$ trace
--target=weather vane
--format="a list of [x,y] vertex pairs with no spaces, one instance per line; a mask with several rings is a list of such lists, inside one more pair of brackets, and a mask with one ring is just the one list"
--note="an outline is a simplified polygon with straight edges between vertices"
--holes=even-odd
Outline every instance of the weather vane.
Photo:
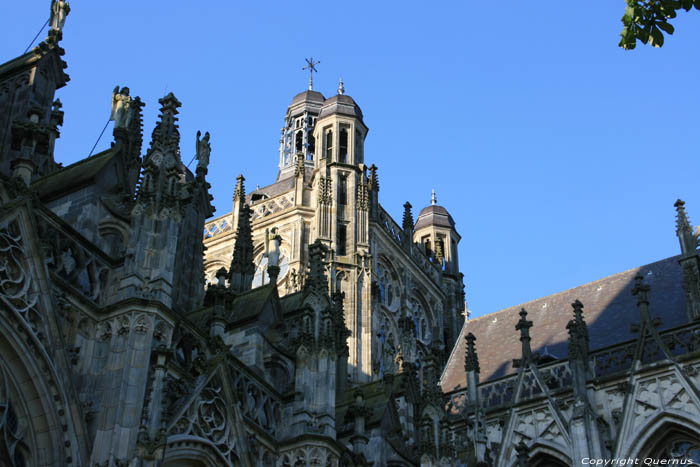
[[318,72],[318,70],[316,70],[315,65],[320,64],[320,61],[314,61],[312,57],[310,58],[305,58],[306,62],[307,62],[307,66],[303,67],[302,70],[304,70],[308,69],[310,74],[309,83],[309,90],[312,90],[313,80],[313,72]]

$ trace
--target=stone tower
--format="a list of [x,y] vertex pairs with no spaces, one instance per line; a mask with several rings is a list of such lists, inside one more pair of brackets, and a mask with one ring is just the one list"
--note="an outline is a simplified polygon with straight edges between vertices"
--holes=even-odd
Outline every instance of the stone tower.
[[[307,277],[308,246],[318,240],[328,249],[325,264],[329,293],[342,293],[345,322],[350,330],[348,372],[353,383],[373,382],[387,374],[403,371],[405,364],[416,365],[419,373],[432,348],[440,349],[436,364],[441,364],[461,325],[464,303],[456,249],[460,238],[450,215],[448,224],[437,222],[438,213],[421,213],[415,228],[409,203],[402,227],[398,225],[379,203],[379,178],[377,166],[366,166],[364,145],[368,132],[360,106],[347,94],[341,79],[336,95],[326,99],[319,91],[307,90],[293,97],[285,115],[280,144],[279,169],[275,183],[255,190],[246,195],[242,175],[237,178],[232,212],[207,223],[205,238],[205,270],[208,282],[213,283],[217,269],[227,266],[236,241],[236,228],[242,207],[248,204],[251,210],[253,253],[256,270],[251,287],[255,288],[269,283],[265,243],[268,233],[274,230],[281,238],[277,282],[280,295],[291,294],[301,289]],[[414,242],[428,234],[444,243],[446,263]]]

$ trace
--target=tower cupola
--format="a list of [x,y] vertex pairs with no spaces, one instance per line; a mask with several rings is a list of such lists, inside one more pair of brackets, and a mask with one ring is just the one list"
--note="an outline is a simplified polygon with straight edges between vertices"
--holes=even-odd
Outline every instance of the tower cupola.
[[413,230],[413,241],[422,245],[426,254],[434,260],[440,262],[443,269],[447,273],[457,274],[459,270],[457,246],[461,238],[456,230],[454,220],[445,207],[438,205],[434,189],[431,196],[431,204],[420,211]]

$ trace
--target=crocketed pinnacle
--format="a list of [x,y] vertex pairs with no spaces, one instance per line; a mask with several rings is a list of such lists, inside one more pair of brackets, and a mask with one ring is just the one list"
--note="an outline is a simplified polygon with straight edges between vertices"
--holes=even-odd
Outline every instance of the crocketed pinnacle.
[[674,204],[677,212],[676,231],[681,246],[681,250],[684,255],[694,253],[698,245],[697,235],[693,234],[693,229],[685,210],[684,206],[685,202],[679,199]]
[[234,201],[239,201],[242,205],[245,201],[245,190],[244,183],[245,179],[243,175],[239,174],[236,179],[236,184],[233,197]]
[[402,227],[405,232],[413,229],[414,223],[412,212],[411,210],[412,206],[408,201],[403,205],[404,209]]
[[586,323],[583,318],[583,305],[578,299],[575,302],[571,304],[574,313],[573,319],[569,321],[566,327],[569,332],[569,348],[568,352],[570,360],[578,358],[585,359],[588,353],[589,347],[589,336]]
[[251,228],[250,222],[251,210],[247,204],[241,207],[238,219],[236,238],[231,265],[229,272],[229,280],[231,288],[236,292],[242,292],[251,288],[255,267],[253,259],[253,246]]
[[158,148],[162,150],[174,149],[177,150],[179,158],[179,145],[180,137],[177,123],[178,119],[176,116],[178,113],[178,109],[181,105],[172,92],[158,101],[161,105],[159,119],[152,133],[151,149]]
[[480,370],[479,363],[475,345],[476,337],[470,332],[465,336],[466,343],[465,366],[465,371],[467,372],[474,371],[479,374]]
[[379,185],[377,173],[377,166],[373,164],[370,167],[369,185],[369,189],[373,191],[379,191]]
[[328,284],[325,272],[325,263],[324,263],[328,250],[326,246],[318,239],[309,246],[309,275],[305,285],[305,287],[314,291],[320,294],[326,294],[328,289]]

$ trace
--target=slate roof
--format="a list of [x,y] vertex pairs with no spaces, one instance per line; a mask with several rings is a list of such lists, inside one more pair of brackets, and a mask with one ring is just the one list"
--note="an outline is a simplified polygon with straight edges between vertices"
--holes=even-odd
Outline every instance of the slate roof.
[[476,348],[480,366],[480,382],[485,382],[513,373],[512,359],[521,357],[521,345],[515,325],[519,319],[519,310],[524,307],[528,313],[527,318],[534,323],[530,331],[532,338],[531,344],[533,351],[542,353],[546,352],[560,359],[567,357],[568,332],[565,327],[573,315],[571,304],[578,298],[584,305],[584,318],[588,326],[591,351],[636,338],[637,334],[631,332],[631,324],[639,322],[639,313],[635,297],[631,294],[636,273],[641,272],[645,283],[651,286],[649,296],[651,317],[661,317],[660,331],[687,323],[686,305],[681,266],[677,263],[681,256],[675,256],[549,296],[466,321],[442,375],[440,383],[444,392],[466,387],[466,377],[464,368],[465,348],[465,335],[470,332],[477,336]]
[[311,90],[306,90],[296,95],[292,100],[290,107],[296,104],[303,102],[313,102],[321,104],[326,99],[320,92]]
[[447,210],[447,209],[442,206],[436,205],[431,205],[422,209],[418,216],[414,229],[416,231],[426,226],[433,225],[455,229],[455,223],[452,217]]
[[272,198],[276,196],[288,192],[294,188],[295,177],[287,177],[277,182],[267,186],[256,189],[252,191],[246,195],[246,203],[251,204],[251,200],[253,195],[258,194],[263,194],[267,196],[267,198]]
[[320,114],[318,118],[320,119],[328,115],[335,114],[334,113],[356,117],[362,120],[363,117],[361,109],[351,97],[347,95],[336,95],[325,100]]
[[60,193],[64,194],[80,187],[91,180],[105,168],[116,154],[111,148],[51,173],[33,182],[31,188],[44,198],[56,193]]

